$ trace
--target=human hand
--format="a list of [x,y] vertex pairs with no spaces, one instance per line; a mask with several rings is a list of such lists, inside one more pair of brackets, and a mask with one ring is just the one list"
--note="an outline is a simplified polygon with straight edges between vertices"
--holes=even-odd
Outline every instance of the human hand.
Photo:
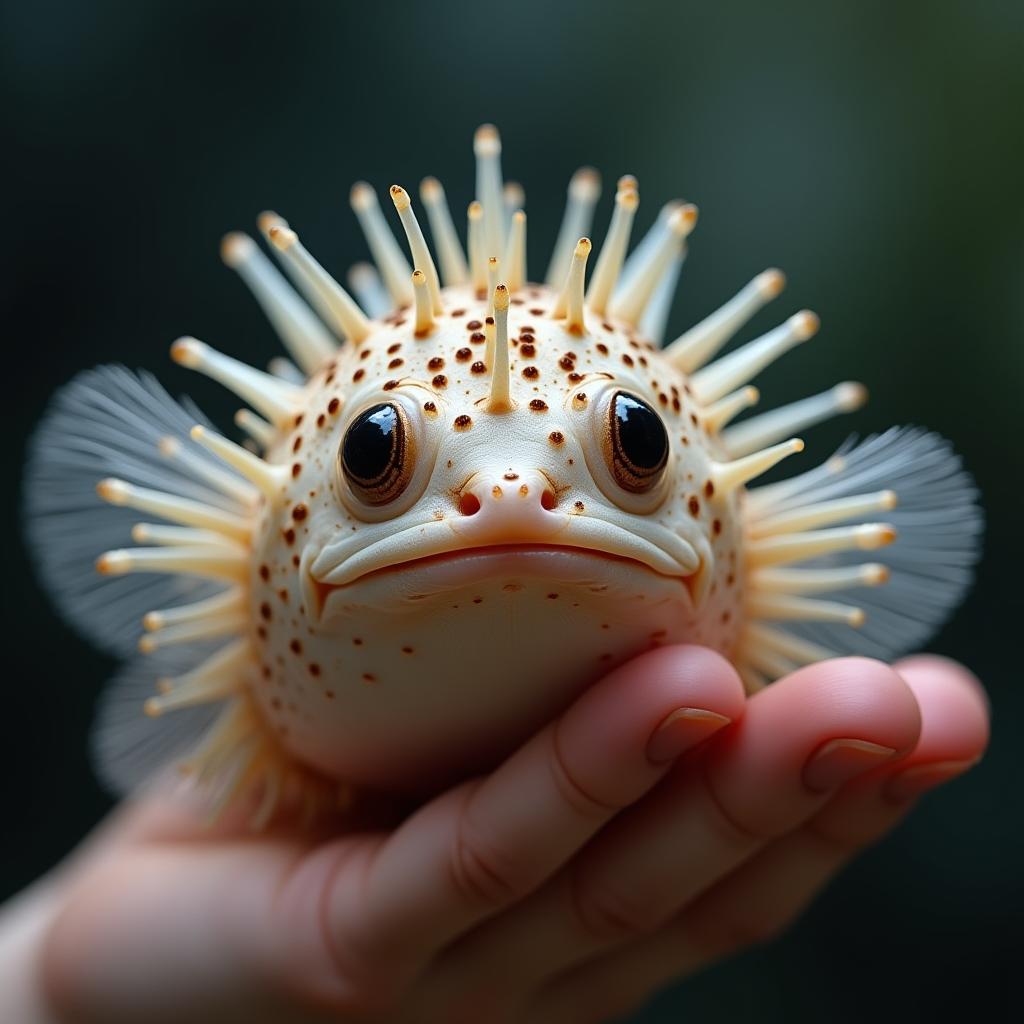
[[44,991],[61,1021],[444,1021],[591,1022],[627,1012],[667,983],[779,932],[857,851],[896,825],[922,791],[959,774],[980,757],[987,741],[987,705],[978,685],[962,667],[921,656],[890,667],[860,659],[842,659],[802,669],[744,702],[737,676],[725,660],[705,649],[681,646],[649,652],[610,674],[489,776],[459,786],[426,804],[395,828],[364,830],[325,840],[277,833],[259,837],[205,828],[189,810],[157,802],[128,809],[66,875],[39,951]]

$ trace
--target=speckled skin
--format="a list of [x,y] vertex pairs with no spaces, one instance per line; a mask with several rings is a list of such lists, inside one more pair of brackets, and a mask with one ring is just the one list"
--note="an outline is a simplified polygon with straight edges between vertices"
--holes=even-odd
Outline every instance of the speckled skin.
[[[347,345],[307,386],[306,412],[266,454],[269,461],[292,466],[281,500],[263,504],[257,526],[251,592],[254,649],[259,662],[249,688],[269,726],[293,757],[334,778],[416,790],[494,761],[608,669],[655,645],[692,640],[731,653],[741,625],[741,490],[715,495],[708,464],[726,455],[702,424],[684,377],[628,325],[588,313],[583,334],[570,334],[551,314],[556,298],[546,287],[530,286],[514,294],[509,313],[513,410],[485,412],[491,368],[485,366],[486,301],[463,287],[443,290],[444,312],[428,335],[416,338],[409,309],[376,323],[361,345]],[[405,493],[383,509],[362,508],[338,470],[339,447],[350,422],[370,405],[402,401],[414,439],[416,469]],[[602,444],[608,396],[619,388],[645,399],[663,416],[672,447],[664,488],[643,497],[619,489],[605,469]]]

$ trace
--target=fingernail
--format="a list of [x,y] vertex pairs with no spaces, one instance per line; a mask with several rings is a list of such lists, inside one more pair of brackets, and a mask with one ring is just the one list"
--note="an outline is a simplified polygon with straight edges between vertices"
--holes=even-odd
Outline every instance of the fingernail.
[[822,745],[809,759],[803,771],[803,783],[811,790],[822,793],[835,789],[856,777],[889,760],[896,754],[896,749],[861,740],[841,738],[832,740]]
[[690,708],[679,708],[668,715],[659,725],[649,740],[647,747],[647,756],[653,763],[662,764],[675,759],[688,749],[696,745],[712,733],[729,724],[732,719],[704,709]]
[[893,777],[886,786],[884,792],[886,798],[898,802],[903,802],[913,799],[934,788],[949,781],[965,772],[975,764],[977,760],[951,760],[942,762],[923,763],[905,769]]

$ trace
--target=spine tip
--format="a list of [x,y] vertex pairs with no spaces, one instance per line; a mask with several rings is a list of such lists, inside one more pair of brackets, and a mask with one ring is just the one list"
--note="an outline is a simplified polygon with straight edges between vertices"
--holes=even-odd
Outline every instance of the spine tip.
[[194,369],[200,366],[206,345],[193,337],[185,336],[174,341],[170,350],[171,358],[177,363],[187,368]]
[[786,284],[785,274],[781,270],[774,268],[770,268],[761,273],[755,280],[756,287],[763,299],[767,301],[775,298],[782,292]]
[[358,211],[368,209],[375,205],[376,201],[375,193],[370,185],[364,181],[359,181],[352,185],[350,192],[350,204],[353,209]]
[[820,318],[810,310],[802,310],[791,317],[789,322],[792,328],[794,337],[800,341],[805,341],[817,334],[820,327]]
[[235,268],[244,262],[251,254],[256,244],[247,234],[235,231],[225,235],[221,241],[220,250],[221,259],[228,267]]

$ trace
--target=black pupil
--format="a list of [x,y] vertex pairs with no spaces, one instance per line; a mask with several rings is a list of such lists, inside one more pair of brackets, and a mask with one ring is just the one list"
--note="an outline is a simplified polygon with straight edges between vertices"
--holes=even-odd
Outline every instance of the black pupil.
[[363,484],[370,485],[384,477],[391,467],[400,441],[401,423],[396,409],[390,404],[381,404],[362,413],[348,429],[342,446],[342,457],[345,470],[353,478]]
[[666,430],[658,414],[647,404],[636,398],[619,392],[614,398],[614,414],[619,453],[636,469],[642,471],[652,471],[660,468],[667,458],[669,445]]

